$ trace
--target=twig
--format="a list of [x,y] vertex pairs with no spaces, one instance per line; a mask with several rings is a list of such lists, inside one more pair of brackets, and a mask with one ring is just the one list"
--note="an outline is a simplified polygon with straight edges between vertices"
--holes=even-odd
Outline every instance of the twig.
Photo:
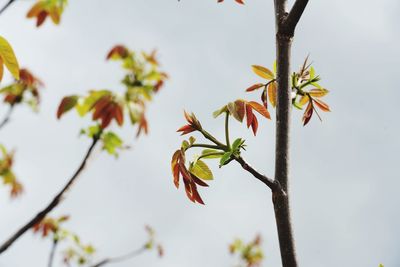
[[2,129],[10,120],[11,115],[14,109],[14,105],[11,105],[9,109],[3,119],[0,124],[0,129]]
[[250,165],[241,157],[240,156],[234,158],[242,167],[245,170],[249,172],[256,178],[262,182],[270,188],[273,193],[280,193],[284,195],[286,195],[285,191],[282,188],[280,184],[277,180],[272,179],[260,173],[256,170]]
[[24,225],[6,241],[0,246],[0,254],[7,250],[12,244],[26,232],[35,225],[44,219],[46,215],[52,211],[56,207],[57,207],[64,198],[64,196],[66,193],[77,179],[84,169],[87,163],[89,158],[93,151],[102,133],[100,133],[93,137],[92,143],[79,167],[73,175],[62,189],[52,200],[47,206],[28,222]]
[[58,243],[58,239],[55,238],[53,241],[51,249],[48,263],[48,267],[52,267],[53,265],[54,257],[55,253]]
[[296,0],[291,10],[284,21],[284,27],[292,34],[294,34],[295,29],[307,5],[309,0]]
[[6,6],[3,6],[0,10],[0,15],[12,4],[17,0],[10,0],[4,5]]
[[107,264],[121,262],[135,257],[141,254],[147,250],[146,246],[144,246],[139,249],[137,249],[128,253],[117,257],[107,258],[89,267],[98,267],[103,266]]

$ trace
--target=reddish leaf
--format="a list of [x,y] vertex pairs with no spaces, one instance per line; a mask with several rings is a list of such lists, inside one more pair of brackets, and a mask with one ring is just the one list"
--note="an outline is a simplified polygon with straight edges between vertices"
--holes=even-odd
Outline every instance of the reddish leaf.
[[255,110],[263,116],[268,119],[271,119],[271,117],[267,109],[262,105],[256,102],[252,101],[248,102],[248,104]]
[[246,109],[247,125],[248,129],[252,123],[254,117],[255,117],[253,113],[252,108],[250,105],[246,104]]
[[303,126],[305,126],[310,120],[312,116],[313,112],[313,106],[311,102],[308,103],[310,104],[308,104],[303,116]]
[[116,103],[115,110],[115,118],[119,126],[122,126],[123,124],[124,118],[123,114],[123,110],[121,106],[122,105],[120,105]]
[[242,100],[237,100],[233,103],[235,104],[236,114],[237,114],[239,119],[241,120],[239,121],[243,121],[243,119],[245,115],[245,102]]
[[111,49],[109,53],[108,53],[106,58],[107,60],[113,58],[121,58],[123,59],[129,56],[129,51],[125,46],[121,45],[117,45]]
[[326,112],[330,112],[330,109],[328,105],[324,102],[318,99],[316,99],[314,98],[313,100],[316,105],[323,111]]
[[258,128],[258,121],[256,116],[253,116],[253,119],[251,125],[254,135],[256,135]]
[[177,132],[181,132],[181,135],[184,135],[194,131],[196,131],[196,129],[195,129],[190,125],[185,125],[183,126],[177,130]]
[[57,113],[57,118],[60,119],[63,114],[75,107],[76,103],[77,103],[78,97],[76,96],[68,96],[63,98],[58,108]]
[[259,89],[265,85],[261,83],[256,83],[258,84],[255,84],[246,89],[246,92],[249,92]]
[[48,15],[48,12],[44,10],[40,12],[37,16],[37,21],[36,26],[38,27],[42,25],[46,19]]

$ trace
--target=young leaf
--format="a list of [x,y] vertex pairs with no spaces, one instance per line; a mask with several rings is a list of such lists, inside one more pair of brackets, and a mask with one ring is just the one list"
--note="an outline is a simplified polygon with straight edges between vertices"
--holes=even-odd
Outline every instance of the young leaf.
[[189,169],[189,171],[197,177],[204,180],[213,180],[213,175],[207,164],[201,160],[197,160]]
[[223,155],[220,160],[220,167],[226,164],[230,159],[232,155],[232,151],[229,151],[224,154]]
[[268,85],[268,96],[270,100],[271,105],[274,107],[276,107],[277,99],[277,83],[275,82],[273,82]]
[[252,65],[252,68],[253,72],[262,78],[269,80],[275,79],[274,78],[274,73],[270,70],[262,66],[256,65]]
[[0,36],[0,56],[2,60],[2,61],[13,76],[16,80],[19,80],[19,65],[13,50],[11,46],[8,42],[7,40]]
[[258,84],[255,84],[246,89],[246,92],[249,92],[259,89],[265,85],[261,83],[256,83]]
[[72,96],[68,96],[63,98],[58,108],[57,113],[57,118],[60,119],[62,115],[76,106],[78,100],[78,96],[74,95]]
[[267,109],[262,105],[256,102],[252,101],[248,102],[249,105],[260,114],[266,118],[269,119],[271,119],[271,117]]

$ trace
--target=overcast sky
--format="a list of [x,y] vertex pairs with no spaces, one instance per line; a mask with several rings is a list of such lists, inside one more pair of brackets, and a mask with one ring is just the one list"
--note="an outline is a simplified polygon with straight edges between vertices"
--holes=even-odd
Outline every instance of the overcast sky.
[[[138,247],[145,241],[144,224],[152,224],[165,247],[166,255],[160,261],[153,252],[114,266],[119,267],[141,266],[158,267],[230,267],[235,262],[228,253],[227,246],[237,236],[249,241],[258,233],[263,234],[266,259],[263,266],[281,266],[270,192],[260,183],[234,163],[221,169],[212,163],[215,179],[207,189],[200,190],[207,206],[195,205],[188,201],[183,190],[175,190],[170,172],[170,157],[182,140],[175,131],[184,124],[183,109],[195,112],[205,128],[221,136],[223,121],[212,119],[211,112],[235,98],[257,99],[258,95],[246,95],[243,89],[260,80],[251,72],[250,64],[270,66],[275,58],[273,8],[272,1],[247,0],[244,7],[230,0],[218,5],[215,0],[124,0],[71,0],[58,27],[48,21],[37,30],[32,20],[24,19],[32,1],[18,1],[0,17],[0,33],[12,44],[22,66],[26,66],[46,83],[39,114],[34,114],[26,107],[17,109],[9,125],[0,132],[0,142],[16,150],[15,171],[25,187],[25,195],[10,202],[6,188],[0,189],[0,239],[4,240],[45,205],[68,179],[80,162],[91,141],[77,134],[89,122],[70,114],[58,122],[54,114],[61,98],[65,95],[105,88],[122,91],[121,79],[123,74],[118,64],[104,61],[107,51],[118,42],[136,50],[158,49],[162,67],[172,77],[149,108],[150,135],[134,140],[135,129],[127,127],[120,132],[133,147],[116,160],[104,153],[98,153],[64,202],[54,211],[53,215],[71,214],[72,219],[64,225],[98,248],[98,257],[117,255]],[[400,96],[399,84],[399,22],[400,2],[396,0],[338,0],[334,1],[311,1],[297,30],[293,48],[293,66],[297,67],[308,53],[322,79],[322,84],[332,91],[326,100],[332,108],[333,113],[323,114],[322,124],[315,117],[307,127],[301,127],[301,112],[294,111],[293,117],[291,181],[293,220],[300,265],[310,267],[375,267],[382,262],[388,267],[400,266],[399,168],[400,134],[398,103]],[[260,171],[273,176],[274,154],[274,122],[261,120],[258,137],[254,138],[243,125],[232,123],[234,135],[247,138],[248,148],[243,156]],[[0,267],[46,266],[51,243],[28,233],[0,257]],[[2,115],[6,107],[0,107]]]

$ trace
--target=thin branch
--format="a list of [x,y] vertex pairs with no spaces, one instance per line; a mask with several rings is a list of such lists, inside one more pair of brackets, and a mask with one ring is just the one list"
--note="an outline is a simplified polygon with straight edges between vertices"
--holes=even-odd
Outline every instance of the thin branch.
[[193,144],[189,147],[199,147],[203,148],[216,149],[216,150],[220,149],[220,146],[207,144],[202,144],[198,143],[200,144]]
[[0,10],[0,15],[12,4],[17,0],[9,0]]
[[51,249],[48,263],[48,267],[52,267],[53,265],[54,257],[55,253],[58,243],[58,239],[55,238],[53,241]]
[[284,26],[289,32],[293,34],[298,23],[309,1],[310,0],[296,0],[291,10],[286,18],[284,22]]
[[230,148],[230,144],[229,131],[229,111],[226,111],[225,122],[225,128],[226,144],[229,149]]
[[58,206],[64,198],[64,196],[73,184],[77,179],[84,169],[87,163],[89,158],[93,151],[102,133],[100,133],[94,137],[92,143],[87,152],[79,167],[63,188],[61,190],[52,200],[47,206],[28,222],[24,225],[6,241],[0,246],[0,254],[7,250],[10,246],[26,232],[30,229],[35,225],[44,219],[47,214],[51,212],[54,208]]
[[249,172],[256,178],[262,182],[270,188],[273,193],[281,193],[284,195],[286,194],[283,190],[280,184],[277,180],[274,180],[260,173],[256,170],[250,165],[241,157],[240,156],[234,158],[242,167],[245,170]]
[[120,262],[128,260],[140,255],[141,254],[147,250],[146,246],[144,246],[140,248],[123,255],[117,257],[107,258],[89,267],[99,267],[103,266],[107,264]]
[[14,109],[14,105],[11,105],[9,109],[3,119],[0,123],[0,129],[2,129],[10,120],[11,115]]

